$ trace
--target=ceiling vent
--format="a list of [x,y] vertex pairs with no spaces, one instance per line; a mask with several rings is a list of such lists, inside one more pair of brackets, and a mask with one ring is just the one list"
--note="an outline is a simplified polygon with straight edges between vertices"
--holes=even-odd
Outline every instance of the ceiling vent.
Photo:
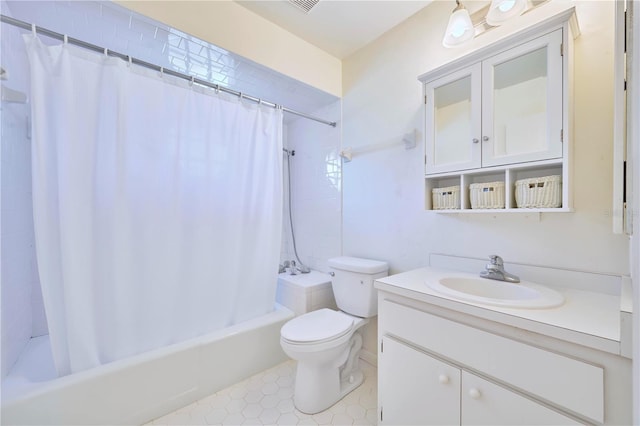
[[319,0],[288,0],[290,4],[294,5],[295,6],[299,9],[304,11],[305,13],[309,13],[313,7],[314,7],[318,4]]

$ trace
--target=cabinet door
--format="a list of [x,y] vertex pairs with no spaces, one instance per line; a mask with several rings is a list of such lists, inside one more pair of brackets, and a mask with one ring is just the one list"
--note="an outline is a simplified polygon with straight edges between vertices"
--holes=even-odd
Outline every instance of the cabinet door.
[[425,136],[426,150],[425,173],[430,174],[476,168],[481,167],[481,150],[479,141],[481,136],[481,64],[477,64],[453,73],[425,85],[426,105],[426,123]]
[[383,349],[379,356],[379,407],[382,413],[381,424],[393,425],[460,425],[460,369],[442,362],[422,352],[389,338],[385,337],[383,343]]
[[561,158],[563,151],[562,135],[563,111],[563,63],[561,50],[562,40],[562,29],[515,47],[482,62],[483,95],[482,141],[482,167],[557,158]]
[[580,424],[572,419],[498,385],[492,383],[463,370],[462,375],[462,402],[461,425],[575,425]]

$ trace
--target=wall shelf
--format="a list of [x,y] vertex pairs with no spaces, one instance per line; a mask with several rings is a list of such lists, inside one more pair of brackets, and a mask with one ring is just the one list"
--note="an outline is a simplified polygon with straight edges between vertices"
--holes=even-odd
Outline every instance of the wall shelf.
[[[570,187],[563,185],[561,192],[561,206],[556,208],[517,208],[515,182],[521,179],[535,178],[553,175],[560,175],[563,182],[568,181],[568,170],[565,166],[562,159],[555,159],[535,162],[455,172],[451,172],[425,176],[425,209],[440,213],[490,213],[494,214],[501,213],[526,213],[573,212],[572,205],[567,201],[571,199]],[[471,208],[470,185],[476,183],[496,182],[504,182],[505,186],[504,197],[504,208],[490,209],[475,209]],[[459,209],[433,209],[433,189],[459,185],[460,191]]]

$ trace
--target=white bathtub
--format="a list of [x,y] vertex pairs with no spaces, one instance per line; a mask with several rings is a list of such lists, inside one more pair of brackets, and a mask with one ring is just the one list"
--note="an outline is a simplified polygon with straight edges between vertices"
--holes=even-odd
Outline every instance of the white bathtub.
[[[273,366],[287,359],[280,346],[280,327],[293,316],[293,312],[286,308],[279,306],[271,313],[204,336],[101,366],[87,371],[47,381],[35,382],[38,374],[46,376],[46,365],[52,361],[33,359],[40,367],[40,373],[27,372],[24,363],[17,365],[2,384],[1,424],[84,424],[141,424],[168,413]],[[46,348],[47,340],[39,342]]]

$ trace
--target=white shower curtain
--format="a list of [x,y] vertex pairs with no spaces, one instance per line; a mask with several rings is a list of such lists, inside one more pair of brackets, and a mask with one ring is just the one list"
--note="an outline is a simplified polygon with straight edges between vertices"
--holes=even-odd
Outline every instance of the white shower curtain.
[[31,67],[33,138],[33,195],[37,259],[55,364],[61,376],[213,331],[270,312],[274,306],[282,222],[282,110],[241,101],[152,71],[70,45],[45,46],[36,36],[25,36]]

